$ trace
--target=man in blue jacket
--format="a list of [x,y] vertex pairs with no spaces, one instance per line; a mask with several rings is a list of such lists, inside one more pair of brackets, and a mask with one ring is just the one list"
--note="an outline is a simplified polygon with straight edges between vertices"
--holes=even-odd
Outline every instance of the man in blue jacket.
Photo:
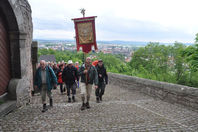
[[50,100],[50,104],[51,108],[53,106],[52,93],[51,91],[53,87],[53,84],[56,88],[57,84],[57,79],[55,74],[51,67],[47,66],[46,67],[46,62],[43,60],[40,61],[40,66],[37,70],[35,75],[35,79],[34,86],[35,84],[35,89],[39,88],[40,92],[41,90],[41,94],[42,100],[43,108],[42,112],[45,112],[47,110],[46,105],[46,93],[49,98]]

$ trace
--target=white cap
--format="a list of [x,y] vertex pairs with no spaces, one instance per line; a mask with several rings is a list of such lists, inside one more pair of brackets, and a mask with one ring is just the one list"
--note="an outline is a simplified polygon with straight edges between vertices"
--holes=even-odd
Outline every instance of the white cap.
[[73,64],[72,60],[70,60],[69,59],[68,64]]

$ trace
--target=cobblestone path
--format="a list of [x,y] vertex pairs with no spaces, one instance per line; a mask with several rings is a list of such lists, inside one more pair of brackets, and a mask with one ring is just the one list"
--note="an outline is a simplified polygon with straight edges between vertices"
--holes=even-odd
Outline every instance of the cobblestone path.
[[125,89],[119,88],[118,86],[108,85],[106,89],[103,102],[101,103],[96,103],[93,89],[92,93],[91,102],[90,101],[91,108],[83,111],[80,110],[81,104],[79,90],[77,92],[77,102],[73,103],[67,103],[67,99],[66,94],[62,95],[60,94],[59,89],[53,91],[54,103],[54,107],[50,109],[44,113],[41,112],[42,108],[40,101],[40,94],[33,96],[32,104],[25,107],[22,107],[5,116],[0,119],[0,131],[11,132],[9,131],[24,132],[33,131],[68,132],[87,131],[128,132],[172,132],[194,132],[198,131],[198,112],[191,110],[176,104],[172,104],[158,100],[151,98],[153,97],[146,96],[136,91]]

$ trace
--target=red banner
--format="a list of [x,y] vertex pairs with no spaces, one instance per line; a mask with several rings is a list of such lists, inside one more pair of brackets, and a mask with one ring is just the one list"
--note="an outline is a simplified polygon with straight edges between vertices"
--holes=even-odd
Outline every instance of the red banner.
[[77,47],[77,51],[79,51],[80,47],[82,47],[82,51],[86,53],[88,53],[92,50],[92,46],[94,46],[95,50],[97,50],[96,35],[95,28],[95,20],[96,16],[92,16],[94,17],[90,17],[76,18],[71,20],[73,20],[75,25],[76,41]]

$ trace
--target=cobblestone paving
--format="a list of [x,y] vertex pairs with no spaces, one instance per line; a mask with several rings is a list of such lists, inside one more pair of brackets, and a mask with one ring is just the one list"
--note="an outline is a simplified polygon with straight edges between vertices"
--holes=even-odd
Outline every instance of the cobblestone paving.
[[117,87],[117,86],[110,85],[106,87],[103,103],[95,103],[94,89],[92,92],[91,103],[90,101],[91,109],[80,111],[81,104],[80,100],[79,89],[77,92],[77,102],[73,103],[67,103],[67,99],[66,94],[61,95],[59,89],[53,91],[54,103],[54,107],[49,109],[47,112],[43,113],[41,112],[42,108],[40,101],[41,100],[39,94],[33,97],[31,105],[25,106],[27,107],[22,107],[5,116],[0,119],[0,131],[10,132],[9,131],[23,132],[32,131],[30,132],[38,131],[63,132],[67,131],[71,132],[84,131],[92,131],[125,132],[183,132],[194,132],[198,131],[198,112],[188,109],[178,105],[169,103],[154,99],[152,97],[146,96],[136,91],[134,91]]

